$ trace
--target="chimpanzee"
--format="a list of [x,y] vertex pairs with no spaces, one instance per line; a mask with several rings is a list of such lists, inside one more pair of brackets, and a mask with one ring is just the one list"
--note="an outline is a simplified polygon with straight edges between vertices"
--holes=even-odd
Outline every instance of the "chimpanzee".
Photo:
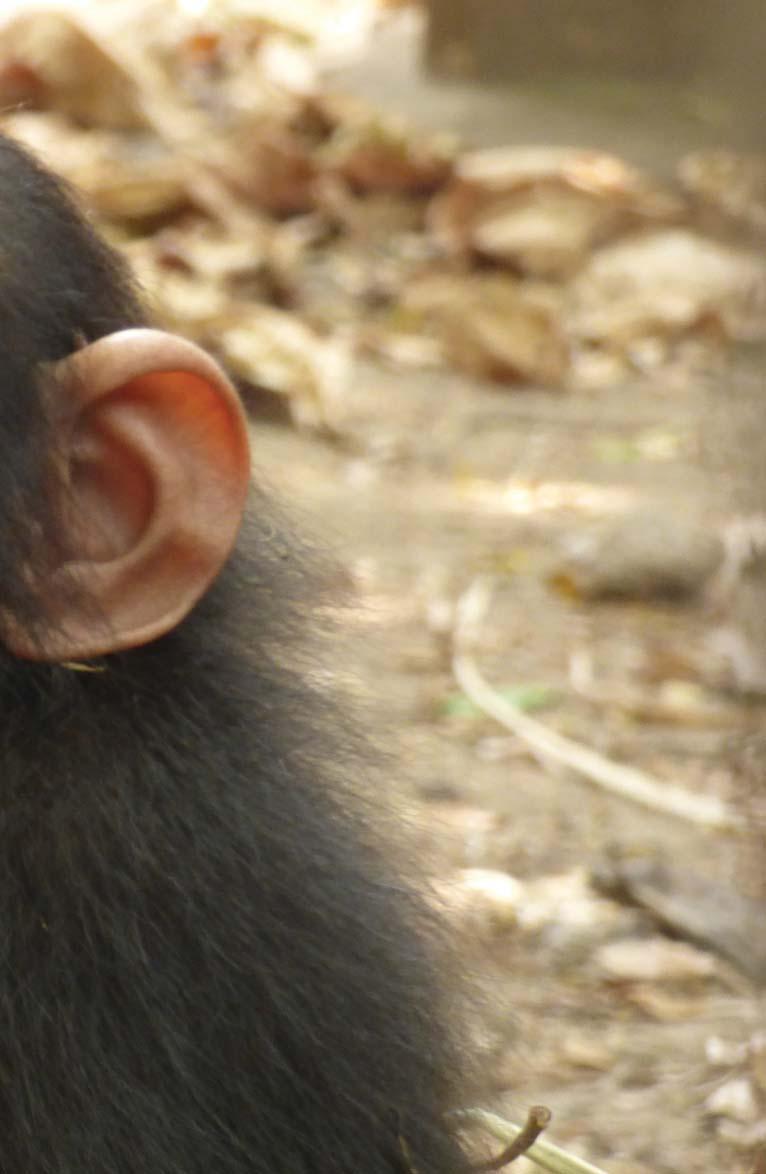
[[153,330],[121,260],[95,235],[64,186],[14,143],[2,137],[0,154],[0,1172],[17,1174],[457,1174],[469,1165],[444,1116],[461,1096],[462,1049],[453,1032],[450,996],[442,993],[441,946],[416,887],[398,875],[355,793],[365,758],[356,759],[319,674],[304,671],[296,642],[313,601],[298,544],[284,535],[269,501],[251,487],[248,442],[239,398],[214,361],[188,341]]

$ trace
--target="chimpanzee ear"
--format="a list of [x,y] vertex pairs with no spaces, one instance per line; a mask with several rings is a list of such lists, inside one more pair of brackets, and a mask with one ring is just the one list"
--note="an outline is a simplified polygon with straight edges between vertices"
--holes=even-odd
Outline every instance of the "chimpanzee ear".
[[[142,645],[167,633],[185,617],[213,581],[236,541],[251,475],[247,430],[238,396],[216,363],[196,346],[180,338],[150,329],[131,329],[99,339],[57,365],[53,383],[60,396],[65,434],[64,522],[67,559],[52,575],[50,604],[53,620],[42,644],[15,630],[6,642],[17,655],[33,659],[78,660]],[[64,589],[74,582],[80,590]]]

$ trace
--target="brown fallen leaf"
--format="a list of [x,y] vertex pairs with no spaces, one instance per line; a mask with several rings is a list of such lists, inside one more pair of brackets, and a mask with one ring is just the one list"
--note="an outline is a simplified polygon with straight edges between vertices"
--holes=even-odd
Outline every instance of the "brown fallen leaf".
[[429,137],[417,134],[399,121],[377,117],[341,125],[318,151],[318,160],[324,170],[340,177],[357,192],[417,195],[431,193],[443,185],[452,173],[452,143],[444,137]]
[[766,337],[766,265],[760,257],[704,238],[689,230],[677,228],[643,233],[600,249],[570,285],[566,325],[576,340],[621,348],[646,335],[674,337],[695,330],[720,329],[728,339],[745,340]]
[[464,276],[446,274],[428,276],[411,282],[403,293],[401,307],[404,312],[421,316],[424,328],[429,328],[442,343],[448,356],[457,366],[475,376],[501,383],[521,383],[561,386],[568,370],[569,350],[556,310],[555,294],[548,290],[531,288],[503,274],[484,274]]
[[572,148],[522,147],[492,149],[465,154],[458,159],[452,183],[432,203],[428,221],[435,238],[447,252],[461,257],[473,253],[509,264],[535,277],[563,279],[577,270],[591,249],[619,232],[646,222],[673,219],[681,212],[678,200],[654,187],[639,173],[614,156]]
[[3,130],[27,145],[48,165],[78,189],[96,216],[114,222],[127,222],[135,225],[167,218],[189,206],[190,198],[185,171],[177,158],[158,145],[149,150],[116,132],[77,129],[56,113],[22,111],[0,116]]
[[232,187],[259,208],[276,216],[291,215],[310,211],[316,204],[315,183],[319,172],[312,144],[278,118],[267,118],[260,121],[254,120],[240,127],[226,139],[226,152],[220,151],[216,163],[216,169]]
[[62,12],[32,11],[18,15],[0,30],[0,104],[4,107],[27,100],[37,107],[56,111],[82,125],[120,130],[141,128],[146,125],[136,82],[102,42],[73,16]]
[[169,158],[152,160],[137,167],[134,161],[116,158],[112,155],[96,161],[89,167],[78,171],[72,180],[85,196],[88,204],[97,216],[107,220],[137,224],[167,219],[189,207],[190,201],[184,174],[175,161]]
[[510,265],[524,273],[541,279],[561,280],[573,274],[582,264],[592,248],[606,238],[616,227],[615,211],[577,189],[555,186],[524,190],[492,201],[476,212],[470,230],[470,243],[473,250],[481,256]]

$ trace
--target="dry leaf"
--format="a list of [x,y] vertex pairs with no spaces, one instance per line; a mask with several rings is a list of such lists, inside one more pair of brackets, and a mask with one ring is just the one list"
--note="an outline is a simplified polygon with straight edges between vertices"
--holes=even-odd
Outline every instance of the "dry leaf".
[[595,963],[608,980],[626,982],[636,981],[676,982],[711,977],[716,973],[717,966],[715,958],[710,954],[686,943],[661,937],[619,941],[605,944],[598,948],[594,957]]
[[562,1057],[569,1064],[579,1068],[589,1069],[594,1071],[605,1072],[613,1068],[617,1058],[613,1050],[606,1046],[601,1040],[571,1033],[565,1034],[562,1045]]
[[142,222],[168,218],[189,206],[189,198],[183,170],[174,159],[162,158],[144,162],[138,167],[132,160],[120,159],[112,155],[93,161],[91,165],[78,170],[69,178],[83,193],[88,203],[97,216],[114,221]]
[[633,983],[622,992],[628,1002],[639,1009],[643,1014],[661,1023],[675,1023],[697,1019],[704,1013],[706,1006],[703,998],[674,993],[660,986],[652,986],[641,983]]
[[206,222],[197,221],[179,228],[169,228],[154,235],[153,246],[159,261],[166,267],[178,268],[197,277],[201,281],[211,282],[234,294],[246,287],[253,300],[259,300],[268,283],[264,279],[262,290],[257,285],[269,257],[266,243],[260,235],[234,234],[221,232]]
[[429,324],[454,364],[475,376],[505,383],[525,383],[559,386],[563,381],[568,369],[569,358],[568,345],[560,326],[555,300],[546,289],[530,288],[502,274],[470,275],[432,275],[411,283],[402,295],[403,312],[421,316],[424,326]]
[[429,194],[446,182],[452,171],[451,140],[418,136],[397,122],[375,118],[340,126],[318,153],[318,158],[325,170],[340,177],[357,192],[404,194]]
[[227,140],[225,152],[220,151],[215,167],[231,186],[259,208],[279,216],[307,212],[316,205],[315,183],[318,172],[313,155],[313,145],[277,118],[249,122]]
[[705,1042],[705,1058],[709,1064],[716,1067],[731,1068],[745,1063],[748,1057],[748,1043],[740,1042],[734,1043],[715,1035],[707,1038]]
[[97,216],[113,221],[144,222],[168,217],[190,205],[185,173],[179,161],[157,145],[148,150],[117,133],[80,130],[70,125],[60,115],[34,112],[16,112],[0,118],[3,130],[29,147],[49,166],[64,177],[81,192],[86,202]]
[[725,1117],[746,1124],[759,1120],[760,1114],[759,1105],[751,1082],[745,1076],[727,1081],[710,1094],[705,1102],[705,1110],[708,1115]]
[[725,150],[714,150],[693,153],[683,158],[677,171],[682,184],[689,192],[725,215],[761,231],[766,230],[766,156],[761,154],[740,154]]
[[608,236],[616,224],[614,211],[576,189],[550,187],[537,190],[525,190],[490,202],[476,214],[470,229],[470,245],[479,255],[508,264],[531,276],[543,279],[564,279],[578,269],[593,246]]
[[29,101],[37,107],[54,110],[83,125],[113,129],[135,129],[145,125],[138,89],[133,79],[104,46],[73,17],[59,12],[30,12],[16,17],[0,31],[0,104],[4,106],[21,101]]
[[341,339],[322,339],[294,316],[270,307],[252,305],[229,310],[215,330],[215,346],[227,367],[234,375],[252,384],[286,396],[296,422],[302,426],[334,428],[337,424],[339,411],[348,383],[348,352]]
[[452,183],[433,202],[429,218],[430,229],[443,248],[456,256],[472,252],[509,264],[537,277],[568,277],[582,262],[589,251],[619,230],[648,220],[667,219],[679,214],[678,200],[652,188],[642,176],[615,157],[596,152],[565,148],[494,148],[464,155],[458,161]]
[[541,146],[502,147],[491,148],[464,154],[457,165],[456,178],[490,191],[506,192],[517,187],[553,181],[616,200],[641,203],[658,214],[666,214],[678,205],[671,195],[656,189],[642,174],[617,157],[603,152],[575,147]]
[[585,870],[576,869],[569,873],[540,877],[525,883],[524,898],[519,910],[519,923],[527,932],[536,933],[549,926],[556,927],[557,931],[566,930],[566,936],[573,934],[579,937],[597,938],[606,933],[613,932],[620,923],[622,912],[614,903],[599,896],[590,885]]
[[519,907],[523,894],[523,884],[507,873],[488,869],[470,868],[461,870],[456,876],[437,886],[440,903],[448,914],[464,928],[478,932],[483,939],[512,928],[517,924]]
[[624,347],[637,338],[655,333],[671,336],[719,322],[728,337],[737,340],[758,338],[766,335],[766,264],[752,254],[703,238],[688,230],[674,229],[646,233],[606,247],[597,253],[570,286],[571,300],[567,321],[573,335],[585,341]]

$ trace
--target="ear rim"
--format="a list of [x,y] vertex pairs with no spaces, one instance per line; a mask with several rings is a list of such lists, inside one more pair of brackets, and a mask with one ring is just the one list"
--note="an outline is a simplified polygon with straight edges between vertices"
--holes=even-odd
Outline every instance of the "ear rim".
[[[238,393],[218,364],[195,344],[184,338],[150,328],[132,328],[107,335],[47,367],[61,402],[61,428],[74,431],[80,419],[99,406],[145,378],[177,375],[210,389],[222,406],[227,442],[231,447],[231,468],[227,478],[227,525],[216,532],[215,553],[192,587],[168,591],[166,603],[155,620],[139,625],[126,623],[119,616],[113,627],[96,623],[100,599],[109,599],[110,576],[118,586],[122,566],[131,560],[119,556],[106,565],[106,571],[77,558],[68,560],[51,575],[52,597],[56,598],[56,583],[76,583],[79,576],[95,583],[95,593],[84,591],[91,601],[90,611],[73,620],[71,616],[52,624],[43,638],[23,630],[14,620],[3,624],[4,643],[18,658],[39,662],[76,662],[116,654],[151,643],[176,628],[207,592],[236,546],[250,489],[251,460],[248,424]],[[62,599],[72,593],[65,588]]]
[[[93,341],[68,356],[49,365],[52,378],[65,386],[67,391],[76,395],[79,411],[117,387],[149,374],[186,371],[219,386],[235,415],[239,416],[242,429],[247,438],[247,421],[241,401],[229,378],[217,362],[196,344],[178,335],[152,328],[136,327],[117,331]],[[245,446],[249,460],[249,440]]]

